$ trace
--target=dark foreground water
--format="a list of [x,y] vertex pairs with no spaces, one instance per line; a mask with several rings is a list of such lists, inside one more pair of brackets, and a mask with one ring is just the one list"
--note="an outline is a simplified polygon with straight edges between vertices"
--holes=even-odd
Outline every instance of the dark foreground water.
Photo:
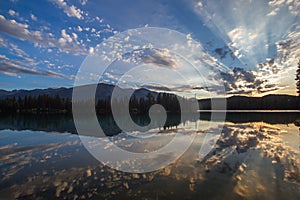
[[[76,132],[71,116],[59,115],[55,116],[51,115],[46,116],[30,115],[0,116],[0,199],[162,199],[282,199],[300,199],[300,155],[299,151],[300,139],[298,127],[293,124],[294,120],[300,118],[300,113],[229,113],[221,134],[212,150],[201,160],[198,155],[206,132],[211,132],[222,125],[220,121],[208,122],[210,114],[201,114],[200,119],[184,119],[181,124],[179,116],[169,116],[167,123],[162,126],[152,127],[158,134],[146,142],[138,142],[130,137],[126,137],[115,125],[109,116],[103,117],[99,120],[107,135],[117,135],[111,137],[111,143],[115,143],[114,137],[122,137],[119,145],[125,147],[134,143],[136,149],[142,152],[151,149],[159,148],[165,143],[161,141],[170,141],[179,130],[195,134],[195,140],[188,150],[175,162],[162,169],[147,173],[127,173],[109,168],[92,157],[84,147],[79,137],[75,134],[70,134]],[[150,120],[145,116],[134,116],[134,121],[142,125],[147,124]],[[88,137],[92,142],[95,138]]]

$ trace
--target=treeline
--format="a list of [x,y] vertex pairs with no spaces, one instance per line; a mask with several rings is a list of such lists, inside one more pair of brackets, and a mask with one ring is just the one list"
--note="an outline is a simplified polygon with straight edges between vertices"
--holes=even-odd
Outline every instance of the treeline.
[[[105,99],[99,99],[96,103],[96,112],[99,114],[111,114],[112,112],[111,106],[113,105],[116,111],[117,109],[119,115],[120,114],[125,114],[125,110],[126,112],[129,108],[129,112],[132,114],[143,114],[148,113],[149,110],[151,106],[155,104],[159,104],[163,106],[166,111],[170,113],[180,113],[180,107],[179,100],[177,99],[181,98],[183,101],[187,101],[187,100],[177,96],[173,94],[163,93],[158,93],[155,98],[155,96],[150,92],[144,97],[137,98],[135,94],[133,94],[129,100],[125,97],[123,98],[113,99],[112,102],[110,97],[109,97]],[[79,102],[80,106],[81,109],[82,107],[82,111],[83,113],[86,106],[84,105],[90,105],[90,102],[86,101],[88,102]],[[121,112],[124,111],[124,113]],[[129,106],[128,104],[129,101]]]
[[60,98],[58,95],[54,97],[52,97],[48,95],[39,95],[36,97],[30,96],[26,96],[23,98],[20,97],[16,98],[15,97],[11,98],[1,99],[0,102],[0,112],[5,113],[70,113],[72,108],[71,100],[67,98]]
[[[155,104],[159,104],[163,106],[164,107],[166,111],[174,113],[180,112],[180,107],[179,103],[178,98],[182,98],[175,95],[166,93],[158,93],[157,97],[156,98],[150,93],[148,93],[146,97],[147,98],[141,98],[137,99],[135,95],[133,95],[129,102],[129,108],[131,113],[147,113],[150,107]],[[122,103],[118,104],[122,106]]]
[[[268,96],[260,97],[254,97],[236,96],[230,97],[226,99],[227,109],[228,110],[300,110],[300,97],[296,96],[286,95],[266,95]],[[211,110],[211,99],[204,99],[198,101],[199,103],[200,110]],[[217,105],[219,103],[217,102],[222,102],[224,101],[219,101],[219,99],[214,99]]]
[[[62,98],[58,95],[54,96],[43,94],[35,97],[29,96],[14,98],[16,97],[0,99],[0,113],[72,113],[72,103],[70,98]],[[262,97],[250,97],[234,96],[226,99],[227,105],[227,110],[300,110],[300,97],[287,95],[269,95]],[[148,113],[150,107],[155,104],[159,104],[163,106],[166,111],[170,113],[180,113],[180,111],[187,111],[190,109],[197,110],[197,109],[188,107],[180,108],[179,101],[185,102],[184,105],[189,105],[189,100],[180,97],[173,94],[165,93],[148,93],[143,97],[137,97],[134,93],[129,100],[129,112],[132,114],[143,114]],[[98,114],[111,114],[111,98],[108,97],[104,99],[100,99],[96,102],[95,109]],[[119,99],[113,99],[112,101],[117,110],[123,110],[118,108],[118,106],[123,108],[128,109],[128,99],[123,98]],[[211,110],[211,99],[198,100],[200,110]],[[218,99],[216,99],[215,109],[224,109],[223,106],[218,106]],[[89,102],[79,102],[82,106],[82,108],[86,108],[85,104],[89,104]]]
[[[55,98],[48,95],[40,95],[36,97],[26,96],[23,98],[19,97],[17,98],[13,97],[13,98],[0,99],[0,112],[3,113],[72,113],[72,104],[71,99],[67,98],[62,98],[56,94]],[[145,97],[138,98],[134,95],[130,98],[129,103],[129,109],[130,113],[137,114],[143,114],[148,112],[150,107],[155,104],[160,104],[164,107],[167,112],[174,113],[180,113],[180,107],[178,99],[179,97],[173,94],[163,93],[158,93],[156,97],[149,92]],[[109,98],[97,100],[95,108],[97,113],[100,114],[109,114],[112,112],[111,107],[111,98],[107,97]],[[126,99],[113,99],[113,106],[122,106],[128,109],[128,103],[126,106]],[[84,107],[85,103],[90,103],[88,102],[78,102]]]
[[260,98],[250,97],[240,98],[236,97],[232,97],[227,100],[227,109],[230,110],[238,110],[242,109],[257,110],[299,110],[300,108],[300,99],[298,96],[282,95],[268,95]]

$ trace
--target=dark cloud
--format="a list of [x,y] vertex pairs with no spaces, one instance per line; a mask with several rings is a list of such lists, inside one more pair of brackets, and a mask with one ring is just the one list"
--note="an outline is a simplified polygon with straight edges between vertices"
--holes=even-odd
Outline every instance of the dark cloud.
[[175,87],[174,86],[170,87],[157,85],[144,85],[141,87],[146,88],[152,90],[163,91],[167,91],[180,92],[184,92],[194,90],[200,90],[211,91],[210,88],[206,87],[199,86],[187,85],[183,85]]
[[242,90],[244,89],[237,91],[230,91],[226,92],[226,94],[231,95],[243,94],[243,95],[247,94],[245,95],[249,95],[253,92],[252,91]]
[[235,84],[239,81],[244,81],[248,83],[254,83],[256,78],[254,74],[253,73],[249,71],[245,71],[244,69],[240,68],[234,68],[232,72],[233,73],[229,73],[221,72],[221,76],[224,80],[226,84],[225,87],[229,89],[231,88],[234,89],[238,89],[238,86]]
[[221,85],[215,85],[203,86],[187,85],[182,85],[177,87],[173,87],[172,86],[171,91],[178,92],[187,92],[187,91],[191,93],[194,90],[202,91],[207,92],[214,92],[214,93],[223,95],[224,93],[224,87]]
[[166,49],[144,48],[146,49],[138,49],[133,51],[129,53],[125,53],[122,57],[123,61],[138,64],[144,63],[149,64],[153,64],[156,66],[168,68],[173,69],[177,68],[179,66],[177,57],[176,55],[171,53]]
[[219,56],[220,58],[221,59],[227,58],[226,57],[227,55],[231,55],[230,56],[233,60],[237,57],[233,54],[235,53],[227,46],[223,46],[225,47],[219,48],[214,49],[214,54]]
[[279,67],[278,64],[275,63],[274,59],[270,59],[269,61],[263,63],[259,63],[258,65],[258,69],[262,71],[266,72],[270,74],[277,74],[282,71],[282,67]]
[[209,88],[208,87],[196,86],[191,89],[196,90],[204,90],[209,91]]
[[149,64],[149,63],[154,64],[165,67],[170,67],[172,68],[176,66],[176,64],[173,60],[169,59],[167,59],[158,55],[151,55],[153,56],[146,55],[148,56],[143,56],[142,58],[143,62]]
[[191,85],[182,85],[174,87],[174,86],[170,87],[154,85],[144,85],[145,88],[160,91],[184,92],[189,91],[195,90],[199,90],[211,92],[215,92],[218,94],[223,94],[225,88],[226,94],[241,94],[250,95],[254,93],[264,93],[278,90],[280,87],[276,84],[270,83],[269,80],[265,80],[260,77],[256,77],[256,73],[253,71],[247,71],[241,68],[234,68],[230,73],[220,72],[220,74],[223,80],[224,86],[219,86],[215,85],[211,86]]
[[276,84],[268,84],[263,87],[267,88],[272,88],[276,87]]
[[27,74],[44,76],[53,77],[68,78],[70,78],[65,75],[51,71],[40,71],[33,69],[26,68],[15,64],[14,63],[6,62],[0,62],[0,73],[3,74],[10,75],[12,76],[18,74]]
[[150,49],[143,51],[141,55],[140,53],[140,58],[142,62],[149,64],[149,63],[157,65],[162,67],[175,68],[178,66],[177,59],[176,61],[175,55],[170,54],[169,52],[165,50]]
[[274,88],[272,88],[266,89],[266,87],[264,88],[262,87],[258,88],[259,93],[263,93],[275,91],[281,88],[278,88],[280,87],[274,86]]
[[165,86],[153,85],[143,85],[142,88],[150,89],[150,90],[165,91],[171,91],[171,89]]
[[268,84],[268,80],[261,80],[260,78],[256,77],[253,71],[245,71],[244,69],[240,68],[234,68],[232,72],[233,73],[229,73],[221,72],[221,77],[223,78],[224,82],[225,89],[227,92],[227,94],[250,94],[254,92],[257,93],[263,93],[277,90],[279,89],[277,85],[275,84]]

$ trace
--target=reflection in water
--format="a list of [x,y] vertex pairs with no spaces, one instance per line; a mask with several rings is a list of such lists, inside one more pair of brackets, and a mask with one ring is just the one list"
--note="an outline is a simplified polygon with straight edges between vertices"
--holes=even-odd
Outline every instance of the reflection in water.
[[[299,159],[299,150],[293,149],[286,145],[278,136],[281,130],[263,123],[256,124],[231,125],[225,126],[221,137],[218,141],[214,151],[207,155],[205,162],[207,172],[221,176],[227,179],[226,181],[231,185],[235,195],[243,197],[247,199],[298,199],[300,194],[299,191],[300,176],[299,171],[300,164]],[[212,180],[211,174],[207,180],[203,183],[205,185]],[[297,191],[295,194],[293,191]]]
[[[35,131],[56,132],[64,133],[67,132],[76,134],[77,132],[71,115],[59,114],[47,115],[25,114],[19,114],[5,115],[1,114],[0,117],[0,130],[10,129],[11,130],[31,130]],[[265,122],[271,124],[287,124],[294,123],[298,119],[300,119],[300,113],[230,113],[226,113],[226,121],[235,123],[258,122]],[[181,119],[180,115],[172,114],[168,114],[166,123],[162,125],[159,119],[156,123],[155,122],[156,126],[150,128],[163,128],[161,129],[177,128],[181,121],[184,123],[188,121],[194,122],[199,119],[203,121],[211,121],[211,113],[200,113],[199,115],[193,116],[183,116],[183,119]],[[115,135],[121,132],[111,115],[101,115],[103,116],[98,116],[98,120],[106,135]],[[136,123],[141,126],[145,126],[150,123],[150,119],[148,115],[132,115],[132,120]],[[124,117],[123,122],[125,125],[128,118]]]
[[[31,130],[36,131],[55,132],[59,132],[63,133],[68,132],[77,134],[77,132],[73,120],[72,115],[66,115],[62,114],[54,115],[56,114],[51,115],[21,114],[15,114],[13,115],[0,115],[0,130],[10,129],[11,130]],[[102,115],[98,117],[99,123],[106,135],[112,136],[117,134],[121,132],[111,115]],[[158,128],[167,129],[178,126],[181,120],[180,115],[169,114],[165,123],[163,125],[159,118],[153,118],[158,120],[154,123],[155,126],[149,128]],[[149,115],[133,115],[132,120],[139,125],[144,126],[148,125],[150,121]],[[187,117],[182,119],[182,121],[195,121],[199,118],[196,116],[194,117]],[[129,119],[125,117],[121,120],[125,125]]]
[[[150,173],[140,174],[133,174],[117,171],[102,165],[91,156],[83,147],[77,135],[26,131],[16,131],[4,130],[0,132],[0,169],[1,173],[0,188],[1,197],[7,199],[11,198],[26,199],[135,199],[266,199],[300,199],[300,172],[299,147],[292,145],[295,140],[300,140],[297,127],[290,123],[285,123],[272,125],[262,122],[234,124],[228,121],[224,127],[222,133],[213,150],[202,161],[197,156],[204,137],[203,131],[198,131],[195,141],[189,149],[181,158],[174,163],[162,169]],[[157,146],[159,142],[173,136],[176,131],[176,127],[162,132],[149,141],[148,146]],[[187,127],[192,127],[196,124],[201,124],[206,122],[199,120],[195,122],[188,122],[184,125],[179,123],[178,128]],[[121,147],[127,145],[132,141],[128,138],[118,141]],[[141,143],[135,148],[143,147],[146,145]]]
[[71,115],[58,114],[58,115],[54,114],[49,115],[29,114],[13,114],[9,115],[1,114],[0,117],[0,130],[8,129],[15,130],[20,130],[18,131],[25,130],[41,131],[50,132],[59,132],[63,133],[65,132],[76,133],[76,131],[73,120]]
[[[298,112],[292,112],[288,113],[282,112],[254,112],[250,113],[238,112],[230,112],[226,113],[226,121],[236,123],[258,122],[263,122],[271,124],[287,124],[294,123],[296,119],[300,119],[300,113]],[[200,113],[200,119],[205,120],[210,120],[211,114],[209,113]]]

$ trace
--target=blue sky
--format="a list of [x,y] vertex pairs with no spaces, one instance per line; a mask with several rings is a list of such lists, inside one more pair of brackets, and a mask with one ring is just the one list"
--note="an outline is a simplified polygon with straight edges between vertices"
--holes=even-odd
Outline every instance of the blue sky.
[[[220,0],[150,0],[58,0],[8,0],[1,2],[0,8],[0,88],[5,90],[57,87],[72,87],[77,72],[82,63],[87,56],[97,53],[98,45],[105,39],[130,29],[145,27],[159,27],[178,31],[201,44],[202,50],[211,62],[205,63],[216,69],[221,66],[225,69],[220,72],[227,94],[242,94],[259,96],[271,93],[284,93],[295,94],[295,87],[294,74],[300,54],[299,46],[300,38],[299,12],[300,8],[300,0],[234,0],[230,1]],[[166,85],[174,89],[187,90],[198,88],[205,91],[205,87],[200,82],[191,84]],[[148,55],[147,60],[157,64],[157,56],[162,60],[164,56],[171,56],[161,51],[154,51],[150,60]],[[107,72],[103,82],[114,83],[119,79]],[[150,88],[155,88],[155,84],[151,85],[146,84]],[[122,67],[120,63],[113,68]],[[191,80],[195,77],[191,74]],[[142,70],[137,73],[142,74]]]

